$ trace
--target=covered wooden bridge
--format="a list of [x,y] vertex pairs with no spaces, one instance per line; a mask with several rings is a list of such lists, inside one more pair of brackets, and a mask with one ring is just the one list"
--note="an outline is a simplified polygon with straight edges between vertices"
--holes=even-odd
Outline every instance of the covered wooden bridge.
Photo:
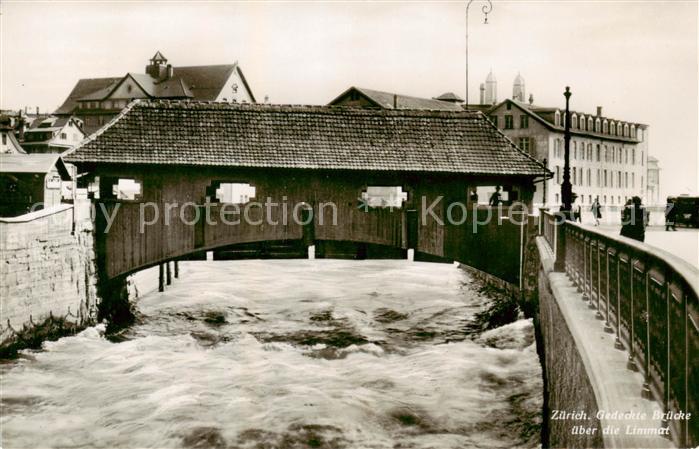
[[[348,252],[357,257],[404,257],[406,249],[414,248],[417,259],[457,260],[512,282],[519,280],[522,225],[513,217],[502,219],[515,201],[530,206],[535,182],[550,175],[544,166],[516,147],[479,112],[365,110],[333,107],[260,105],[155,101],[134,101],[115,119],[66,156],[95,186],[99,264],[106,278],[121,277],[147,267],[207,250],[223,249],[268,248],[280,244],[301,249],[297,255],[305,255],[306,246],[316,245],[319,258]],[[504,204],[494,210],[471,196],[476,186],[502,186]]]

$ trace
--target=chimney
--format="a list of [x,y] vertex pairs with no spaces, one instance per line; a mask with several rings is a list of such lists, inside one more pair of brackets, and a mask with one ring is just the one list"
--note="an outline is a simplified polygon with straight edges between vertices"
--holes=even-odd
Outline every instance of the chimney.
[[171,79],[172,78],[174,74],[174,70],[171,64],[167,64],[167,70],[166,77],[167,79]]
[[40,107],[36,106],[36,115],[38,116],[40,112],[39,108]]
[[397,109],[397,104],[398,102],[397,98],[397,94],[394,94],[393,97],[393,108],[396,109]]
[[597,116],[600,117],[602,116],[602,106],[597,106]]

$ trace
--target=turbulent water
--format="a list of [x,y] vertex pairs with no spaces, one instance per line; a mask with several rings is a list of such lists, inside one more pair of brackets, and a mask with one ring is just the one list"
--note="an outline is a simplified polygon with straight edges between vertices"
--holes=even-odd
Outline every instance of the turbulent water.
[[138,299],[139,321],[116,342],[104,338],[102,326],[91,328],[76,336],[46,343],[43,351],[29,353],[2,365],[2,448],[64,447],[247,448],[502,448],[538,446],[542,395],[541,374],[530,320],[522,320],[481,333],[473,317],[489,303],[466,273],[451,265],[389,261],[294,260],[181,263],[181,277],[164,293],[151,292]]

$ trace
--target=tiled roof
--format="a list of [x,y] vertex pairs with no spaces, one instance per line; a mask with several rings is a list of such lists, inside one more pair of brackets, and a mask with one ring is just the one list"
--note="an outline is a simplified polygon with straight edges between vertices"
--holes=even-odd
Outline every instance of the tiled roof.
[[85,96],[101,90],[114,87],[123,77],[111,77],[113,78],[81,79],[76,84],[66,100],[64,102],[55,112],[55,114],[70,114],[75,108],[77,104],[77,100]]
[[116,78],[80,79],[68,97],[55,113],[63,115],[72,113],[76,107],[79,100],[102,100],[108,98],[120,82],[127,77],[132,77],[150,98],[191,98],[202,101],[212,101],[216,99],[233,72],[237,72],[244,85],[239,87],[247,89],[254,103],[255,99],[239,66],[236,62],[236,64],[181,67],[173,67],[173,74],[171,79],[159,81],[147,74],[129,73],[123,77]]
[[435,98],[437,100],[444,101],[448,101],[455,102],[453,101],[459,102],[463,102],[464,100],[452,92],[447,92]]
[[337,104],[354,90],[367,98],[379,108],[385,109],[416,110],[432,110],[459,111],[464,110],[460,105],[446,101],[442,101],[434,99],[415,97],[387,92],[357,87],[351,87],[330,103],[330,105]]
[[546,171],[542,165],[520,150],[479,112],[409,111],[376,110],[319,106],[291,106],[136,100],[109,124],[86,140],[65,158],[71,162],[217,166],[396,171],[447,172],[455,173],[542,176]]

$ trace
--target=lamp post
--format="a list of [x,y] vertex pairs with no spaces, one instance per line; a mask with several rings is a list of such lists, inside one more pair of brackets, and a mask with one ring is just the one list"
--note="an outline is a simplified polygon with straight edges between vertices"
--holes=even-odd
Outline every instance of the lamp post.
[[561,187],[561,193],[562,203],[561,210],[567,219],[572,219],[572,207],[573,197],[572,186],[570,180],[570,142],[571,138],[570,131],[570,119],[569,100],[571,96],[570,88],[566,86],[564,94],[566,99],[564,143],[564,158],[563,181]]
[[[469,0],[466,7],[466,30],[465,34],[466,42],[466,49],[465,53],[466,59],[466,65],[465,69],[466,73],[465,92],[465,99],[466,109],[468,109],[469,101],[469,97],[468,64],[468,27],[469,9],[474,0]],[[484,24],[487,24],[487,15],[491,12],[493,8],[491,0],[481,0],[487,2],[482,8],[482,12],[483,12],[485,16],[484,20]]]

